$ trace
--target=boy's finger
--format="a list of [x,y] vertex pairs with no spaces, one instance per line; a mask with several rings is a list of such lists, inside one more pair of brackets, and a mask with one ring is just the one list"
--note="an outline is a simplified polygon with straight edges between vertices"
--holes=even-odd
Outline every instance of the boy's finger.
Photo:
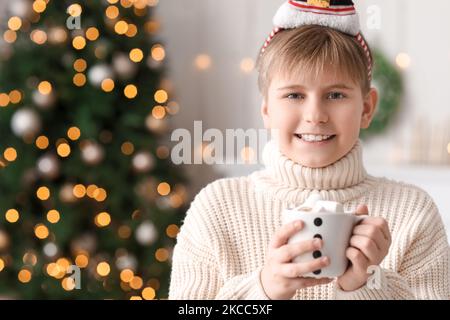
[[282,227],[277,230],[272,239],[270,243],[270,247],[274,249],[276,249],[286,244],[289,239],[289,238],[302,229],[304,225],[303,221],[299,220],[297,220],[282,226]]
[[352,264],[353,268],[355,268],[355,271],[358,272],[366,273],[369,265],[369,262],[362,252],[359,250],[355,248],[351,247],[349,247],[346,252],[346,255]]
[[322,269],[329,265],[330,261],[328,257],[324,257],[320,258],[311,260],[313,261],[302,263],[289,263],[281,264],[280,269],[281,275],[287,278],[294,278],[303,277],[303,275]]
[[288,263],[295,258],[300,255],[308,252],[312,252],[318,250],[322,247],[322,239],[311,239],[313,240],[302,241],[298,243],[292,244],[288,244],[281,247],[277,251],[276,258],[279,263]]
[[314,278],[301,278],[298,280],[293,280],[296,281],[296,288],[299,289],[316,286],[321,285],[325,285],[330,283],[335,279],[325,278],[316,279]]
[[369,211],[367,205],[358,205],[358,206],[355,212],[356,215],[368,215],[369,213]]

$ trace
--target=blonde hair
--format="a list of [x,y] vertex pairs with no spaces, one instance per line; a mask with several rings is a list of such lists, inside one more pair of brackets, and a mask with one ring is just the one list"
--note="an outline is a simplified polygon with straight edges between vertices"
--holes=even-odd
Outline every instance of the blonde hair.
[[364,50],[354,37],[330,28],[316,25],[310,25],[282,31],[274,37],[265,51],[258,59],[256,64],[256,68],[259,74],[258,81],[259,91],[266,97],[271,82],[274,75],[280,73],[286,76],[293,76],[300,74],[307,74],[317,77],[327,67],[332,67],[335,72],[340,72],[351,79],[355,84],[360,84],[363,94],[367,94],[370,90],[371,83],[368,73],[369,65],[369,61]]

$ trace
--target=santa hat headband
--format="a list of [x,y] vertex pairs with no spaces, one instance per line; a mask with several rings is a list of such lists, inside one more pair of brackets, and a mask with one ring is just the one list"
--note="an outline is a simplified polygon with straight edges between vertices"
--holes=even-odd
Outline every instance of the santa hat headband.
[[363,37],[360,32],[359,16],[355,9],[354,4],[352,0],[290,0],[281,5],[273,19],[274,29],[266,40],[260,53],[263,54],[276,34],[284,30],[297,28],[306,25],[318,25],[331,28],[354,37],[365,51],[368,62],[368,75],[370,81],[372,74],[372,58],[368,47]]

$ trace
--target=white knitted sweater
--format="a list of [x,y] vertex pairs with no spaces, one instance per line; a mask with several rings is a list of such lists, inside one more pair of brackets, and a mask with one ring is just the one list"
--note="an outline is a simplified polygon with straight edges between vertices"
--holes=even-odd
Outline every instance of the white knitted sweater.
[[179,233],[173,255],[169,299],[268,299],[261,285],[260,272],[264,264],[268,244],[274,233],[281,225],[281,212],[286,207],[300,205],[313,190],[318,190],[324,199],[342,202],[346,210],[355,210],[358,204],[367,204],[371,216],[381,216],[387,220],[392,236],[392,244],[388,254],[382,263],[382,283],[380,290],[365,286],[353,292],[342,292],[335,283],[298,290],[292,299],[450,299],[449,247],[443,224],[437,208],[429,195],[418,187],[368,175],[363,167],[361,142],[357,141],[353,149],[343,158],[328,167],[317,169],[303,167],[281,154],[273,141],[266,144],[263,153],[264,169],[243,177],[221,179],[209,184],[196,196],[189,209]]

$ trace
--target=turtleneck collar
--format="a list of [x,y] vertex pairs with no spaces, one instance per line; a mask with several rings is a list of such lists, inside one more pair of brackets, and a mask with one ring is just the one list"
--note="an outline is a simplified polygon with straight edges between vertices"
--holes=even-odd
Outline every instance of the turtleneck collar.
[[362,156],[362,145],[359,139],[355,145],[349,153],[339,160],[329,166],[322,168],[309,168],[293,161],[281,153],[276,142],[272,140],[265,145],[262,155],[265,169],[254,173],[253,177],[257,188],[263,191],[271,193],[281,199],[298,204],[303,202],[312,191],[320,192],[324,199],[335,201],[346,201],[359,196],[371,185],[371,179],[367,174],[363,165]]

